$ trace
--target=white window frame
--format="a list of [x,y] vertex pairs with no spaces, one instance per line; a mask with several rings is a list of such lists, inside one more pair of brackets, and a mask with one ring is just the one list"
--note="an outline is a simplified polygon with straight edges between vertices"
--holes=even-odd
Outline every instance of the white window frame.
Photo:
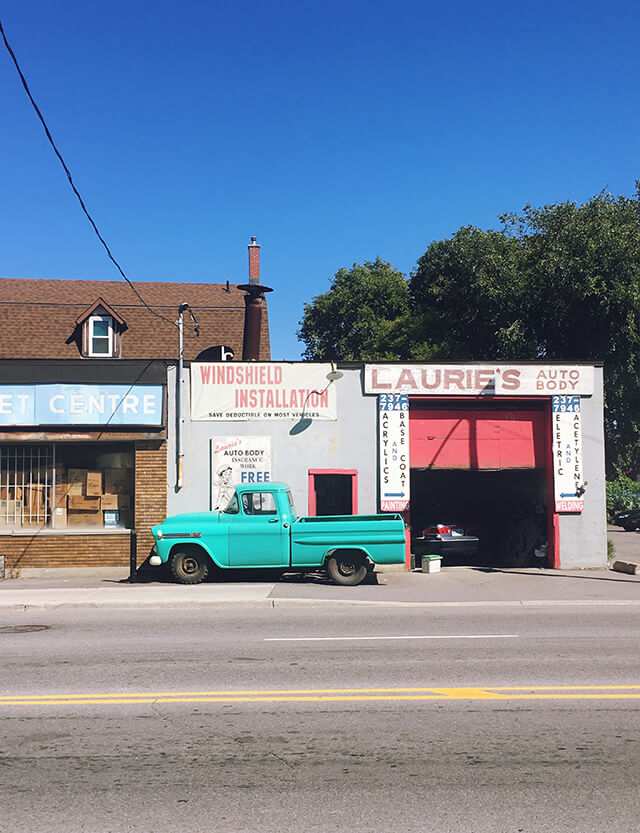
[[[88,330],[87,335],[88,339],[87,348],[87,357],[106,358],[113,357],[114,353],[115,339],[113,317],[109,315],[91,315],[88,320]],[[107,352],[97,352],[93,351],[94,327],[95,322],[107,322],[108,326],[108,348]],[[102,339],[102,336],[97,337]]]

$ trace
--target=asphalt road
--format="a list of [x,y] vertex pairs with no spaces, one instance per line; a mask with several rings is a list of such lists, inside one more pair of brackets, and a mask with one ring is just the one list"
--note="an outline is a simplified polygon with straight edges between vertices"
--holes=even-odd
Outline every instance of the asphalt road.
[[3,612],[0,619],[0,761],[1,829],[14,832],[117,833],[124,831],[387,831],[496,832],[640,830],[640,646],[637,612],[633,607],[458,608],[430,609],[320,606],[271,609],[247,605],[233,611],[61,611]]

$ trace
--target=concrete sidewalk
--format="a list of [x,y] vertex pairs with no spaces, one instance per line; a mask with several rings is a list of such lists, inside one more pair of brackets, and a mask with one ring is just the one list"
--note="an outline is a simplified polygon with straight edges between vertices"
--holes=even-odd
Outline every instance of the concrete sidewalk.
[[142,573],[138,582],[129,583],[127,570],[117,568],[23,571],[21,578],[0,580],[0,610],[18,610],[64,608],[140,609],[149,608],[213,608],[222,605],[256,604],[274,607],[296,604],[344,604],[408,606],[462,606],[495,605],[529,606],[552,605],[640,605],[640,576],[622,574],[609,570],[563,571],[534,568],[518,570],[451,567],[434,574],[407,572],[394,568],[377,571],[367,583],[353,588],[336,586],[320,576],[288,577],[275,581],[258,577],[254,581],[244,575],[227,576],[221,581],[192,586],[183,586],[164,580],[156,573]]

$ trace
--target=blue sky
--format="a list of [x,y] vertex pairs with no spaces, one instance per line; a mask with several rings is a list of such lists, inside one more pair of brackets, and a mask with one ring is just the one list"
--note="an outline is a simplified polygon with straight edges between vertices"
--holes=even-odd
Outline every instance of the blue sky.
[[[408,274],[431,241],[447,237],[461,226],[498,227],[497,215],[530,204],[585,200],[603,189],[632,196],[639,167],[640,5],[637,0],[538,2],[397,0],[366,3],[358,0],[217,2],[210,0],[112,0],[102,4],[76,0],[15,0],[0,6],[3,25],[56,141],[89,208],[118,261],[132,280],[246,281],[248,239],[255,234],[262,246],[262,281],[276,290],[268,297],[273,359],[298,359],[303,348],[295,335],[305,302],[326,291],[336,270],[380,256]],[[0,203],[0,276],[115,279],[119,277],[81,212],[3,47],[0,53],[2,196]]]

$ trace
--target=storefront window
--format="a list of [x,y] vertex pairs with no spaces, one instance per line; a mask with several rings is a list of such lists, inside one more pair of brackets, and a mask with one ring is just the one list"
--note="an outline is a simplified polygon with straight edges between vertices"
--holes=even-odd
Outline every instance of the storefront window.
[[53,480],[53,445],[39,446],[19,446],[0,446],[0,527],[34,527],[51,526],[51,492]]
[[123,443],[64,444],[58,443],[43,445],[0,445],[0,528],[16,530],[39,528],[62,530],[131,528],[133,524],[133,449],[131,444]]

